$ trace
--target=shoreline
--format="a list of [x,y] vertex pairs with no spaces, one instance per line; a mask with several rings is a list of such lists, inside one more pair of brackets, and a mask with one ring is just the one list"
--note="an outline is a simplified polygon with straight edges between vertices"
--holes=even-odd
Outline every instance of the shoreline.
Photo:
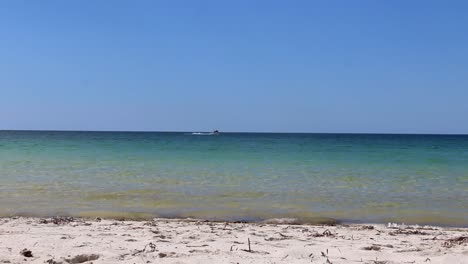
[[420,221],[413,220],[411,221],[402,221],[397,218],[392,218],[387,221],[369,221],[364,219],[360,220],[352,219],[344,219],[322,216],[301,217],[289,216],[283,216],[268,218],[262,218],[256,217],[252,218],[240,217],[231,218],[213,217],[204,217],[185,215],[167,215],[133,212],[96,211],[90,211],[76,214],[33,214],[29,213],[5,214],[0,214],[0,219],[9,218],[16,218],[20,217],[25,218],[68,218],[92,220],[97,219],[123,221],[149,221],[155,219],[163,220],[188,221],[203,221],[217,223],[238,223],[261,224],[279,224],[302,225],[385,225],[391,223],[398,223],[403,225],[420,226],[428,226],[444,228],[468,228],[468,222],[459,221],[451,223]]
[[370,224],[342,224],[326,225],[271,223],[259,222],[255,223],[212,221],[196,219],[184,219],[118,220],[63,217],[47,218],[17,216],[0,218],[0,263],[43,263],[56,264],[79,263],[196,263],[208,264],[213,263],[362,263],[468,263],[468,228],[425,226]]

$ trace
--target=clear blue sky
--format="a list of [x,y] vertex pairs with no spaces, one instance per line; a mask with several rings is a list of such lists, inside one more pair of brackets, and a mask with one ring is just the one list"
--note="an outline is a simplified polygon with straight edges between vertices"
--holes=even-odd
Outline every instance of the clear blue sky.
[[117,130],[200,131],[215,129],[226,131],[339,132],[428,133],[468,133],[468,1],[250,1],[114,1],[27,1],[0,1],[0,129]]

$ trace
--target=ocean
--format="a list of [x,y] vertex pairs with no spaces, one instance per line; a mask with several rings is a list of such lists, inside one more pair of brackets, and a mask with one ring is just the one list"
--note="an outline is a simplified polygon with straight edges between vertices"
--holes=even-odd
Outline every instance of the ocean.
[[73,216],[142,218],[149,217],[190,217],[214,220],[245,221],[259,221],[274,218],[293,218],[303,222],[325,221],[330,218],[343,222],[367,222],[372,223],[401,222],[413,224],[432,224],[448,226],[468,226],[468,136],[462,135],[336,134],[240,133],[223,133],[216,135],[187,132],[87,132],[41,131],[0,131],[0,216],[24,215],[37,216],[69,215]]

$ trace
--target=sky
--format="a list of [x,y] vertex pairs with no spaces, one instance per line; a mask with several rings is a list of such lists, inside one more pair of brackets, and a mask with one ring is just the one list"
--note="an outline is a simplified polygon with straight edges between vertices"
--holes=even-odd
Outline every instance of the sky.
[[60,0],[28,1],[0,1],[0,129],[16,130],[208,131],[217,129],[224,131],[269,132],[392,133],[468,133],[468,1],[397,0],[391,1],[362,0],[358,1],[260,1],[241,0],[231,1],[179,1]]

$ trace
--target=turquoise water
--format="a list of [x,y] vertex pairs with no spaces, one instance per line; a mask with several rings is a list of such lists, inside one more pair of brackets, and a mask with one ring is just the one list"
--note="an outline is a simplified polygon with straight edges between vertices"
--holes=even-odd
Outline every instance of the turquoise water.
[[195,217],[223,220],[259,220],[271,218],[290,217],[308,221],[323,217],[353,222],[381,222],[394,221],[410,223],[468,226],[468,136],[418,135],[322,134],[223,133],[219,135],[196,135],[185,133],[0,131],[0,215],[26,215],[127,216]]

